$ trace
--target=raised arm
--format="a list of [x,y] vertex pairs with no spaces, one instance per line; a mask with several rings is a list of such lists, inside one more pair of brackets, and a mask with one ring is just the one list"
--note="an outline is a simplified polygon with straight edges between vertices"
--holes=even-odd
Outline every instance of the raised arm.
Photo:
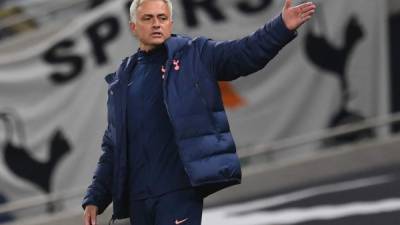
[[201,46],[200,52],[203,63],[208,66],[211,72],[217,75],[217,80],[233,80],[241,76],[245,76],[255,72],[263,68],[271,59],[277,55],[280,50],[296,36],[296,29],[309,20],[315,11],[315,5],[309,2],[292,7],[292,0],[286,0],[282,13],[254,33],[248,36],[238,40],[228,41],[221,41],[205,40]]

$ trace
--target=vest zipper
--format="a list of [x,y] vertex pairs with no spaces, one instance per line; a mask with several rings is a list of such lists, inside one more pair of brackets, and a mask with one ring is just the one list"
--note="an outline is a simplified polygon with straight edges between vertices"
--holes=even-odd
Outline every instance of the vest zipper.
[[168,77],[168,75],[171,65],[172,60],[167,60],[166,66],[165,68],[165,72],[163,76],[163,101],[169,118],[172,123],[172,118],[170,113],[166,99],[166,92],[167,94],[166,88],[167,90],[166,85]]

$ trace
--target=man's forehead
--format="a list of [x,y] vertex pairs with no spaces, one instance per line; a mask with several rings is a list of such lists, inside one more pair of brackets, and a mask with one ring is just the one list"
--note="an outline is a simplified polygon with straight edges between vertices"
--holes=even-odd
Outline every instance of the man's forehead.
[[168,7],[168,4],[163,0],[143,0],[141,1],[140,1],[137,7],[139,8],[140,7],[147,4],[148,3],[156,3],[160,5],[164,5]]
[[[165,14],[169,12],[167,3],[161,0],[145,0],[140,3],[137,9],[138,12],[145,13],[149,13],[153,14],[161,11],[161,12],[165,13]],[[152,5],[146,4],[151,2],[157,2],[157,4],[150,4]],[[159,2],[161,3],[158,3]]]

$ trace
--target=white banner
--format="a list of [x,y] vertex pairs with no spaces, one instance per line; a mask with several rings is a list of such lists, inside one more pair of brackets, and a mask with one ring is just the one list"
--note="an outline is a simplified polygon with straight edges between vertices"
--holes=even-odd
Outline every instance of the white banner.
[[106,84],[103,77],[114,70],[124,57],[132,53],[137,48],[127,26],[128,22],[123,1],[113,1],[74,20],[58,32],[17,52],[0,56],[0,194],[12,201],[45,193],[74,189],[87,186],[91,180],[100,152],[100,144],[106,122]]
[[[100,142],[105,126],[106,85],[103,79],[105,75],[115,70],[123,57],[128,56],[137,49],[137,44],[129,32],[126,6],[124,0],[114,0],[77,18],[55,34],[47,37],[25,49],[14,53],[0,56],[0,123],[0,193],[10,201],[50,192],[88,186],[100,153]],[[233,134],[239,147],[289,137],[343,123],[349,120],[366,118],[387,113],[387,85],[386,32],[385,28],[386,14],[385,4],[379,1],[352,0],[318,1],[318,12],[313,21],[299,31],[299,36],[290,44],[263,70],[249,77],[222,85]],[[215,39],[232,39],[242,37],[254,31],[280,12],[284,1],[273,0],[255,1],[241,0],[199,1],[183,0],[174,2],[175,32],[195,36],[205,36]]]

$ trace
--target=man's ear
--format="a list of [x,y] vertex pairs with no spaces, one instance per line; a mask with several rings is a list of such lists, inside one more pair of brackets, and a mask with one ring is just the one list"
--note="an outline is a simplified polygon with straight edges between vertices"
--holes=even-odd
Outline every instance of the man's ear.
[[129,22],[130,29],[133,35],[136,35],[136,24],[133,22]]

